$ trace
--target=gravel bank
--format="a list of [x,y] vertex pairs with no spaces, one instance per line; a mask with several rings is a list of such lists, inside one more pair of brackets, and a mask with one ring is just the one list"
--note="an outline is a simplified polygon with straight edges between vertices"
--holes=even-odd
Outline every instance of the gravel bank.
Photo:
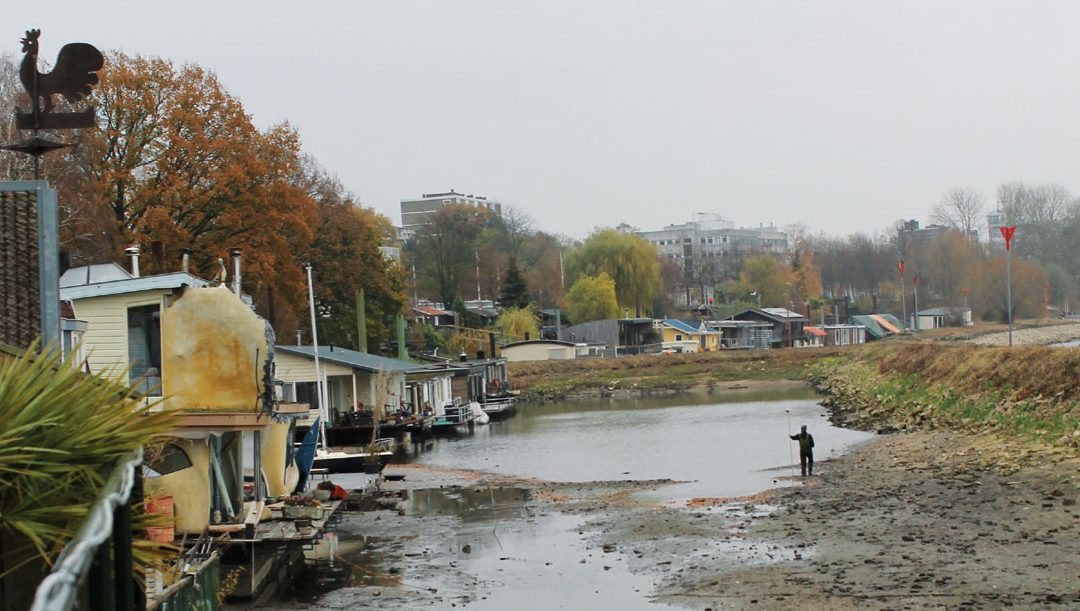
[[695,608],[827,608],[831,609],[974,608],[1080,606],[1080,513],[1078,507],[1080,460],[1053,462],[1037,454],[1014,452],[990,440],[945,433],[916,433],[887,436],[822,468],[818,485],[780,491],[776,499],[781,509],[749,527],[746,540],[788,556],[783,562],[666,577],[659,589],[659,600]]
[[[1080,338],[1080,322],[1074,322],[1057,325],[1037,327],[1013,330],[1013,345],[1047,345],[1065,342]],[[966,340],[971,343],[985,345],[1004,346],[1008,345],[1008,332],[999,332],[979,336]]]

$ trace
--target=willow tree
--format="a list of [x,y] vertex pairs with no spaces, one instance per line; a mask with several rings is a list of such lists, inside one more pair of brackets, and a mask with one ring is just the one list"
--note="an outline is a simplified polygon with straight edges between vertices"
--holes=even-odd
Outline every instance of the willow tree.
[[604,271],[595,276],[583,276],[577,279],[566,296],[566,305],[571,321],[576,324],[597,320],[615,318],[618,314],[618,308],[615,283]]
[[540,322],[534,310],[530,307],[522,307],[520,308],[509,308],[503,309],[495,323],[495,327],[508,339],[512,341],[529,338],[534,339],[540,339]]
[[617,301],[621,307],[633,308],[637,316],[642,316],[643,304],[650,304],[660,287],[660,268],[655,247],[639,236],[611,229],[600,229],[590,235],[580,247],[572,251],[567,258],[566,265],[571,283],[583,276],[595,276],[604,273],[614,281]]

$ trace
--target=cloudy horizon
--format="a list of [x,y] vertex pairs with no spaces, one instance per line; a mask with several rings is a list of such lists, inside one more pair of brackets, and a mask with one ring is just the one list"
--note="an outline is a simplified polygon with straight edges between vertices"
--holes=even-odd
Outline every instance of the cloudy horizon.
[[697,212],[718,213],[739,226],[805,224],[815,234],[876,233],[902,217],[928,222],[929,210],[948,189],[967,186],[981,192],[990,208],[997,184],[1018,181],[1080,187],[1074,175],[1080,164],[1080,42],[1071,30],[1080,19],[1080,5],[1065,2],[745,3],[693,2],[488,3],[472,2],[332,3],[299,13],[291,3],[269,2],[252,7],[194,2],[175,9],[124,1],[103,6],[57,2],[13,7],[0,49],[17,57],[23,29],[42,28],[42,57],[51,60],[65,42],[80,40],[108,49],[197,63],[215,72],[262,128],[286,120],[298,130],[307,150],[367,205],[399,222],[399,200],[451,189],[483,195],[527,212],[546,231],[581,238],[598,226],[632,225],[646,230],[686,222]]

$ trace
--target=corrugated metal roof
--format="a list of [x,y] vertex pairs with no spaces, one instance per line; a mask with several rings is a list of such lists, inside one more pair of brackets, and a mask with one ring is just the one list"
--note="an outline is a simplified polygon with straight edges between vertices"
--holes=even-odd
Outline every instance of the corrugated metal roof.
[[762,311],[778,317],[795,319],[796,318],[804,318],[801,314],[785,308],[773,308],[761,308]]
[[804,332],[816,336],[823,337],[828,335],[825,331],[814,326],[804,326]]
[[875,319],[868,315],[852,315],[849,318],[852,323],[866,327],[867,332],[876,339],[881,339],[891,334],[883,328]]
[[[319,346],[318,358],[332,362],[371,372],[401,372],[425,369],[425,366],[394,359],[347,349],[338,347],[324,346]],[[301,346],[277,345],[274,349],[284,353],[313,358],[315,353],[312,346]]]
[[765,317],[780,322],[796,322],[800,321],[809,322],[808,319],[801,314],[784,308],[750,308],[734,315],[733,319],[750,313],[761,317]]
[[108,282],[133,278],[130,272],[114,262],[102,264],[93,264],[86,266],[75,267],[67,269],[59,280],[59,287],[64,288],[74,286]]
[[209,284],[205,280],[184,272],[169,273],[96,283],[78,285],[60,288],[60,300],[74,300],[155,290],[180,288],[184,286],[201,287]]

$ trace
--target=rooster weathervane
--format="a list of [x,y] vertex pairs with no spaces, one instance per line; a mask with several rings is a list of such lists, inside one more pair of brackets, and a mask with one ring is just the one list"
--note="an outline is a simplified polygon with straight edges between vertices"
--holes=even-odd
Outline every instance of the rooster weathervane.
[[88,43],[69,43],[61,48],[52,71],[43,73],[38,70],[38,62],[40,29],[33,29],[25,31],[25,37],[20,40],[24,56],[20,66],[19,77],[30,98],[30,108],[28,112],[15,107],[16,128],[20,130],[32,130],[33,135],[29,140],[1,148],[32,155],[35,161],[35,178],[38,178],[38,162],[41,155],[68,145],[38,135],[38,131],[43,129],[52,130],[92,128],[95,124],[93,107],[77,112],[57,112],[53,110],[55,96],[60,95],[70,103],[80,102],[88,96],[99,80],[96,73],[104,67],[104,57],[98,49]]

